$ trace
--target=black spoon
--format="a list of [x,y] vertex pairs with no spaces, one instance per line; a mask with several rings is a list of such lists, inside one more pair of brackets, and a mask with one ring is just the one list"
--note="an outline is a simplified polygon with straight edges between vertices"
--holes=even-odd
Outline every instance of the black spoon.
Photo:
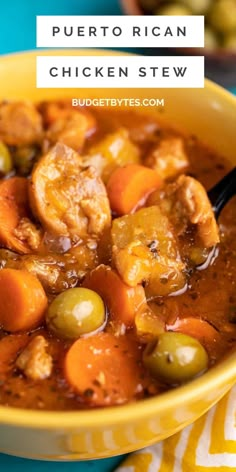
[[231,171],[211,189],[208,193],[209,200],[211,201],[213,209],[216,219],[218,219],[221,212],[224,207],[227,203],[236,193],[236,167],[234,167],[232,171]]
[[[236,194],[236,166],[231,171],[212,188],[208,193],[209,200],[211,201],[212,206],[216,219],[218,219],[222,210],[230,199]],[[219,250],[218,246],[213,247],[204,263],[197,266],[197,270],[205,270],[208,266],[212,264],[218,255]]]

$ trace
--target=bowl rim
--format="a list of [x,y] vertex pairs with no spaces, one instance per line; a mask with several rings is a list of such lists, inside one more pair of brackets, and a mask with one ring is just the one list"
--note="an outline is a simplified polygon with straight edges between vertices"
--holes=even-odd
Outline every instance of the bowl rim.
[[202,414],[210,407],[208,399],[212,391],[219,389],[219,397],[214,403],[227,393],[236,381],[236,352],[233,352],[228,358],[222,361],[200,377],[182,386],[173,389],[153,397],[128,404],[97,409],[80,410],[60,411],[45,411],[4,406],[0,406],[0,424],[11,425],[32,429],[64,429],[77,427],[82,428],[89,428],[93,429],[99,426],[119,425],[128,422],[134,422],[153,417],[153,415],[163,414],[164,409],[167,412],[172,409],[174,403],[175,408],[182,407],[192,401],[197,401],[198,398],[206,398],[206,406],[203,410]]
[[[183,398],[185,405],[192,401],[197,401],[198,398],[209,398],[209,392],[219,389],[219,400],[236,382],[236,352],[232,352],[224,359],[214,366],[202,376],[184,385],[160,394],[151,398],[145,399],[119,406],[84,410],[54,411],[50,411],[0,406],[0,424],[9,425],[33,429],[52,429],[89,428],[93,429],[101,425],[106,426],[140,420],[171,410],[174,404],[176,408],[183,406]],[[68,49],[40,49],[29,51],[21,51],[0,56],[0,63],[11,61],[16,56],[35,56],[40,54],[47,55],[76,55],[80,49]],[[205,87],[210,92],[219,96],[224,100],[234,106],[236,111],[236,97],[222,87],[205,78]],[[88,49],[81,52],[90,55],[134,55],[134,54],[117,51],[97,49],[95,50]],[[210,398],[202,414],[209,408]]]

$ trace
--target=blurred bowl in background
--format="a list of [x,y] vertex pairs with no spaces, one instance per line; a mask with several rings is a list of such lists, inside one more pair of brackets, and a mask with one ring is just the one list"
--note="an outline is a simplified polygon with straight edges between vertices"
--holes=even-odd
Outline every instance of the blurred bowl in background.
[[144,14],[144,13],[141,8],[140,4],[138,0],[121,0],[121,2],[122,8],[125,14],[130,15],[140,15]]
[[[215,49],[199,48],[184,48],[175,50],[175,54],[182,55],[182,54],[189,55],[204,55],[206,59],[205,64],[205,76],[226,87],[236,87],[236,49],[227,49],[219,47]],[[140,0],[120,0],[123,12],[128,15],[144,15],[147,13],[141,8],[141,4]],[[171,49],[157,48],[148,49],[148,48],[143,51],[148,55],[172,55]],[[208,35],[209,31],[208,28],[204,39],[211,41]],[[159,4],[164,4],[163,0]]]
[[122,8],[125,14],[130,15],[140,15],[144,14],[144,13],[141,8],[140,4],[138,0],[121,0],[121,2]]

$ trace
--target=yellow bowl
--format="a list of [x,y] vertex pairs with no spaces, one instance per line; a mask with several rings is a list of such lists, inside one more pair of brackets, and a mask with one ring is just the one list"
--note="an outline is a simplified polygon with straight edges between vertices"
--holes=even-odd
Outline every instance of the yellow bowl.
[[[184,386],[154,398],[129,405],[92,411],[54,412],[31,411],[0,406],[0,452],[31,458],[58,460],[72,460],[108,457],[142,448],[175,433],[198,418],[223,396],[236,381],[236,353],[231,353],[227,358],[203,376]],[[224,154],[231,162],[235,162],[236,136],[235,130],[236,110],[236,98],[207,80],[204,89],[194,90],[162,90],[158,89],[136,90],[113,90],[93,89],[87,90],[35,89],[35,71],[36,55],[86,55],[116,54],[112,52],[96,51],[55,50],[25,53],[0,57],[0,81],[1,99],[28,99],[36,101],[61,97],[114,97],[165,98],[165,108],[161,116],[174,125],[196,135],[215,150]],[[164,109],[160,108],[148,110],[155,114]]]

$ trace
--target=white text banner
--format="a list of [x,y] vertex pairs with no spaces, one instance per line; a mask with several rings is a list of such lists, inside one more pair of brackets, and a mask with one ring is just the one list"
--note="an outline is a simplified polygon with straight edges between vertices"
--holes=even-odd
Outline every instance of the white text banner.
[[78,56],[37,56],[37,87],[40,88],[153,88],[204,88],[204,57],[200,56],[177,56],[172,57],[142,56]]
[[37,16],[37,47],[94,48],[105,48],[109,47],[116,48],[126,47],[135,48],[139,47],[143,48],[168,47],[180,48],[199,47],[204,47],[204,16],[162,16],[152,15],[148,16],[144,15],[140,16],[123,16]]

